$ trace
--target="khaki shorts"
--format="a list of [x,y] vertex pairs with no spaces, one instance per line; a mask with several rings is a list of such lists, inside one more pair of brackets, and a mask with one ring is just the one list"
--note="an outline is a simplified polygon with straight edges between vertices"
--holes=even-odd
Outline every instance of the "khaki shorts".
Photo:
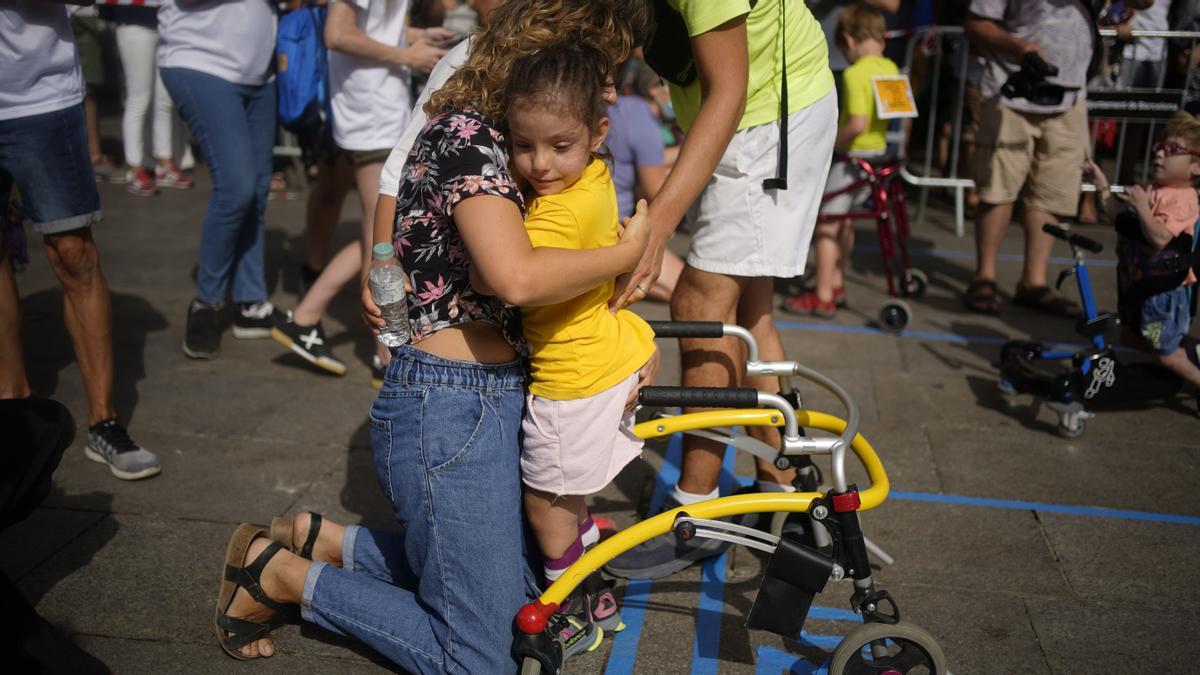
[[980,200],[989,204],[1009,204],[1021,199],[1025,207],[1069,217],[1076,215],[1082,180],[1082,165],[1087,147],[1086,104],[1081,96],[1072,108],[1062,113],[1050,114],[1025,113],[1003,106],[998,97],[984,102],[981,108],[973,166],[973,174]]

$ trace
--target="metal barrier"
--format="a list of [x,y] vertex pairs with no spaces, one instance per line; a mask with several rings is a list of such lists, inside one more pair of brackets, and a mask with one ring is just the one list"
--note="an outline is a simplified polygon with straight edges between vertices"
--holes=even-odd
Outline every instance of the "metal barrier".
[[[918,167],[909,158],[911,126],[901,123],[899,131],[889,133],[889,143],[897,144],[902,166],[901,175],[908,184],[921,189],[915,223],[924,222],[930,188],[953,190],[955,232],[960,237],[965,235],[965,192],[975,187],[974,180],[959,175],[967,79],[970,58],[964,29],[959,26],[930,26],[889,32],[888,39],[907,39],[901,71],[911,77],[918,47],[928,56],[928,81],[917,93],[919,100],[930,102],[921,112],[925,127],[924,156]],[[1100,98],[1105,94],[1149,95],[1159,100],[1174,99],[1176,108],[1182,107],[1189,93],[1186,83],[1195,77],[1197,68],[1193,58],[1185,77],[1185,88],[1168,90],[1162,88],[1167,71],[1170,51],[1165,44],[1158,82],[1153,89],[1140,88],[1089,86],[1089,92]],[[1089,110],[1089,120],[1118,120],[1120,125],[1116,162],[1119,168],[1124,160],[1126,134],[1130,124],[1149,124],[1147,138],[1151,138],[1163,116],[1141,118]],[[934,172],[935,144],[939,137],[939,124],[951,123],[948,161],[944,176]],[[1193,54],[1200,39],[1200,32],[1162,31],[1132,31],[1132,38],[1156,38],[1188,41]],[[945,61],[948,57],[955,59],[952,63],[957,74],[953,104],[947,108],[939,106]],[[1150,143],[1146,141],[1141,167],[1141,176],[1146,179],[1151,164]],[[1103,28],[1099,33],[1105,40],[1104,50],[1110,49],[1118,31]],[[1094,155],[1097,135],[1091,133],[1090,154]],[[1122,55],[1121,66],[1128,67],[1133,62]],[[1082,192],[1095,191],[1094,185],[1084,184]]]

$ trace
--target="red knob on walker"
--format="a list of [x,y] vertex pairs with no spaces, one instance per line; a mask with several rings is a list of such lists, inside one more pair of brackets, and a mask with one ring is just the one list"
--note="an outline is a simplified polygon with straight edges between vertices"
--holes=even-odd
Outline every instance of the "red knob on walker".
[[525,605],[520,609],[516,618],[516,623],[519,630],[528,635],[536,635],[544,629],[548,619],[552,615],[558,610],[558,605],[554,603],[544,604],[539,599]]

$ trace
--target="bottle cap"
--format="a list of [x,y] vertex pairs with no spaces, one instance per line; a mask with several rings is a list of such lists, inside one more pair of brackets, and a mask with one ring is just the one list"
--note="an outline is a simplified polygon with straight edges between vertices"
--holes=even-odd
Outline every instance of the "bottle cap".
[[393,246],[391,243],[379,243],[374,245],[372,252],[373,260],[380,262],[386,261],[394,258],[395,254]]

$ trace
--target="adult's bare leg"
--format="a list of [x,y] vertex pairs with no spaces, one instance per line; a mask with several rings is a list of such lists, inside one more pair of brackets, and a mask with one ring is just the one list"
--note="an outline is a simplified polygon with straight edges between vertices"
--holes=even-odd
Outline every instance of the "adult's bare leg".
[[[685,265],[672,299],[672,319],[679,321],[715,321],[730,323],[736,320],[738,303],[743,290],[740,278],[707,272]],[[724,387],[737,386],[744,366],[743,352],[738,339],[725,337],[720,339],[681,339],[682,386]],[[725,448],[720,444],[685,435],[679,489],[692,494],[706,494],[716,489]]]
[[20,340],[20,325],[19,296],[10,257],[0,248],[0,399],[25,398],[31,394],[23,364],[23,358]]
[[1032,208],[1026,208],[1022,220],[1025,231],[1024,262],[1021,283],[1025,288],[1031,288],[1047,286],[1047,269],[1054,241],[1051,236],[1042,231],[1042,226],[1047,223],[1058,224],[1057,217],[1047,212]]
[[[770,277],[742,278],[743,288],[737,311],[737,323],[750,331],[759,346],[760,358],[765,361],[778,361],[786,358],[781,339],[774,322],[774,279]],[[795,470],[780,471],[771,464],[756,457],[756,472],[758,480],[790,486]],[[743,372],[740,385],[771,393],[779,393],[780,385],[778,377],[746,377]],[[779,447],[782,437],[776,427],[750,427],[749,432],[751,436],[773,447]]]
[[117,413],[112,400],[113,374],[113,355],[110,296],[100,265],[99,256],[90,227],[44,236],[48,259],[64,290],[64,318],[80,368],[89,407],[88,426],[116,417]]
[[343,202],[353,182],[353,172],[343,157],[339,155],[334,163],[322,165],[319,170],[318,178],[310,191],[306,204],[306,263],[311,270],[318,271],[322,270],[326,264],[333,232],[340,219]]
[[1013,204],[991,204],[980,202],[977,212],[975,240],[976,246],[976,267],[973,279],[995,281],[997,257],[1006,231],[1011,220],[1013,211]]

